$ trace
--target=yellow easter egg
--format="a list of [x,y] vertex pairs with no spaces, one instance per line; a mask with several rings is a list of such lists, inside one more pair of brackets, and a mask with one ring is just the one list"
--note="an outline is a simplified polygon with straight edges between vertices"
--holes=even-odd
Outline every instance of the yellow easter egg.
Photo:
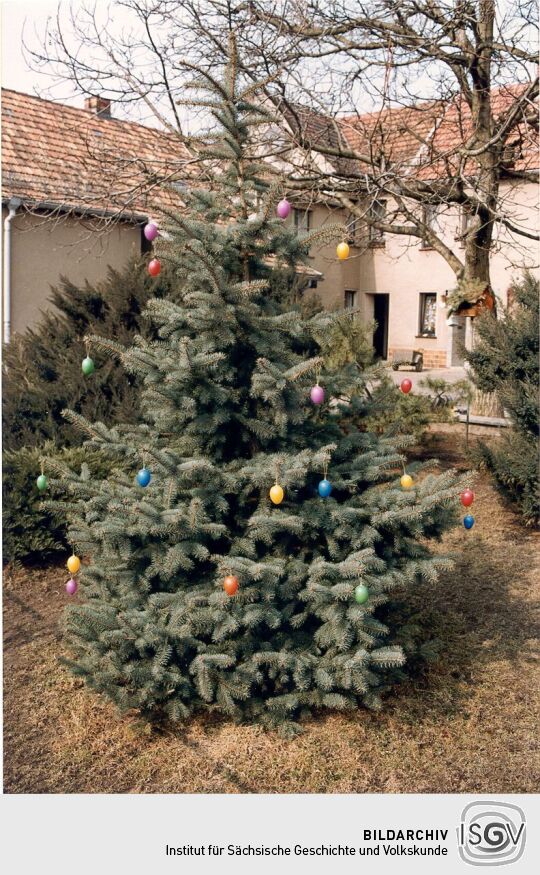
[[269,495],[272,502],[277,505],[283,501],[284,495],[284,490],[280,485],[276,484],[270,489]]
[[69,571],[73,574],[75,574],[79,571],[81,564],[79,557],[73,555],[68,558],[67,563],[67,567]]
[[339,260],[344,260],[348,258],[350,250],[348,243],[344,242],[339,243],[336,249],[336,253]]
[[410,489],[413,485],[413,479],[410,475],[406,474],[405,474],[401,477],[400,481],[401,487],[404,489]]

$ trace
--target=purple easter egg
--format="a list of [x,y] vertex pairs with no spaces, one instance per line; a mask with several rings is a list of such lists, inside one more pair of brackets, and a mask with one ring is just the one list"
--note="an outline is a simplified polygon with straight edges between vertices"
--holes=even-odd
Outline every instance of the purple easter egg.
[[277,208],[277,214],[280,218],[284,219],[288,217],[291,211],[291,206],[285,197],[278,203]]
[[77,586],[77,581],[75,579],[71,578],[66,584],[66,588],[65,586],[66,591],[69,595],[73,595],[77,592],[78,584]]
[[144,235],[147,240],[151,242],[158,236],[158,226],[154,223],[148,223],[144,229]]
[[325,393],[323,388],[317,385],[312,388],[310,394],[311,399],[314,404],[318,405],[323,403],[325,398]]

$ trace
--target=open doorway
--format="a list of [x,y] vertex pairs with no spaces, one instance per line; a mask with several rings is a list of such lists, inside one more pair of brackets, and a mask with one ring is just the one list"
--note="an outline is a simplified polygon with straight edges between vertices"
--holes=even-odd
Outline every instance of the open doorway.
[[386,360],[388,353],[388,330],[389,308],[389,294],[382,293],[373,295],[374,304],[373,317],[376,323],[376,327],[373,336],[373,347],[376,358]]

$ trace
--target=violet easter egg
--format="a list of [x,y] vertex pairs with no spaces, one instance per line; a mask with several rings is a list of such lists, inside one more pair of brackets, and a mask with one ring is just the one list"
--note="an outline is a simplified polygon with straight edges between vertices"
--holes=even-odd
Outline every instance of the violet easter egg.
[[150,221],[144,228],[144,235],[147,240],[151,243],[158,235],[158,228],[156,224]]
[[310,395],[311,400],[314,404],[319,405],[323,403],[325,398],[325,394],[324,390],[321,386],[317,385],[311,388]]
[[285,198],[278,203],[277,208],[277,215],[282,219],[286,219],[290,214],[291,210],[291,206],[287,199]]
[[73,595],[77,592],[78,586],[77,581],[72,578],[67,581],[67,582],[65,587],[66,591],[69,595]]

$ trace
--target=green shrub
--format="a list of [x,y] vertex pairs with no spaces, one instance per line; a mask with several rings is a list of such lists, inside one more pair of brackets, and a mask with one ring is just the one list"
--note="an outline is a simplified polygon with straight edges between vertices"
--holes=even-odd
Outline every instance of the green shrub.
[[84,448],[73,448],[57,449],[49,444],[42,448],[24,448],[5,452],[3,458],[3,563],[49,560],[68,548],[66,537],[67,523],[61,511],[52,510],[45,506],[45,499],[51,495],[48,491],[43,493],[38,490],[36,480],[40,472],[42,456],[54,457],[75,469],[80,469],[85,462],[93,474],[102,477],[109,473],[110,463],[105,464],[102,455]]
[[3,440],[5,449],[13,450],[24,446],[35,447],[50,439],[62,446],[80,444],[80,437],[61,415],[65,408],[75,410],[93,421],[136,421],[139,414],[138,393],[134,391],[134,382],[117,363],[91,350],[97,368],[91,377],[83,377],[80,364],[86,353],[83,339],[88,333],[108,336],[121,343],[132,343],[134,334],[145,333],[146,325],[141,313],[150,297],[169,294],[169,282],[163,273],[157,282],[148,276],[145,263],[134,259],[121,271],[109,270],[107,278],[94,286],[88,283],[78,286],[63,278],[59,287],[52,289],[50,303],[56,308],[44,312],[37,326],[13,337],[12,341],[3,351]]
[[510,303],[498,319],[493,313],[487,313],[477,320],[475,348],[468,355],[473,380],[480,390],[495,394],[511,421],[512,427],[504,432],[499,440],[489,446],[481,445],[480,450],[482,460],[492,472],[499,487],[517,505],[527,525],[540,521],[540,495],[538,476],[539,402],[538,391],[539,319],[538,297],[540,283],[531,275],[527,273],[522,282],[511,289],[509,297]]

